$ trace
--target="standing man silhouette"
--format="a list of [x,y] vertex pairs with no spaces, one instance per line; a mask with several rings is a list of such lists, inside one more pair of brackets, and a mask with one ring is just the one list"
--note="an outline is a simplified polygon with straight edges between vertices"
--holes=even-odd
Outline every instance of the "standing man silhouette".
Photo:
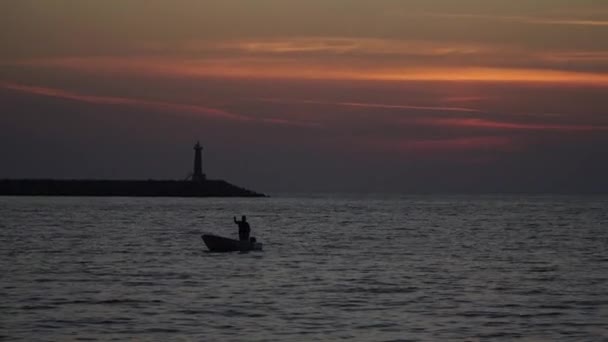
[[241,221],[237,221],[236,217],[233,217],[235,223],[238,225],[239,229],[239,240],[244,241],[249,241],[250,231],[251,231],[249,223],[246,221],[246,217],[247,216],[243,215]]

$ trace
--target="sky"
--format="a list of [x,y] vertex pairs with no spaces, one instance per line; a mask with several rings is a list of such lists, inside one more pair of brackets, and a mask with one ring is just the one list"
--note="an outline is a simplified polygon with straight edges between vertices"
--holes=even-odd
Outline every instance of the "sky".
[[177,179],[184,179],[192,172],[193,146],[198,139],[204,147],[204,170],[209,178],[221,179],[262,192],[487,193],[608,193],[608,1],[576,0],[311,0],[303,1],[287,0],[86,0],[21,0],[0,2],[0,178]]

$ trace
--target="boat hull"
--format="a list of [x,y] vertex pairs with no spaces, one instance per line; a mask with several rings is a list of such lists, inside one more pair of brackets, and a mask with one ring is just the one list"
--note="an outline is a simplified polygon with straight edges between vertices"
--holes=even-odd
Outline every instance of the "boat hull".
[[262,250],[262,244],[257,242],[245,241],[241,241],[224,237],[219,236],[210,234],[205,234],[201,236],[208,249],[212,252],[224,252],[247,251],[257,251]]

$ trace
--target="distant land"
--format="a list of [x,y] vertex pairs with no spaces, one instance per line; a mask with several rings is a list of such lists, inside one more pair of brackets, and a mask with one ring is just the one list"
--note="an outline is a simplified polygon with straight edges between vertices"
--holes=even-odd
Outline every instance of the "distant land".
[[6,179],[0,180],[0,195],[17,196],[130,196],[153,197],[266,197],[266,195],[242,188],[222,180],[208,180],[202,170],[202,148],[198,141],[194,148],[195,152],[194,161],[194,172],[185,180],[86,180],[72,179],[68,180],[52,179]]

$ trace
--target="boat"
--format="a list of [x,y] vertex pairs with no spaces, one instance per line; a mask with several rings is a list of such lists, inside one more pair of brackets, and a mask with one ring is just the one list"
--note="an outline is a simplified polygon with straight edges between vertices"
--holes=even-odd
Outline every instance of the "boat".
[[262,251],[262,243],[257,242],[254,237],[247,241],[242,241],[234,239],[219,236],[211,234],[203,234],[201,237],[208,249],[212,252],[223,252],[246,251]]

